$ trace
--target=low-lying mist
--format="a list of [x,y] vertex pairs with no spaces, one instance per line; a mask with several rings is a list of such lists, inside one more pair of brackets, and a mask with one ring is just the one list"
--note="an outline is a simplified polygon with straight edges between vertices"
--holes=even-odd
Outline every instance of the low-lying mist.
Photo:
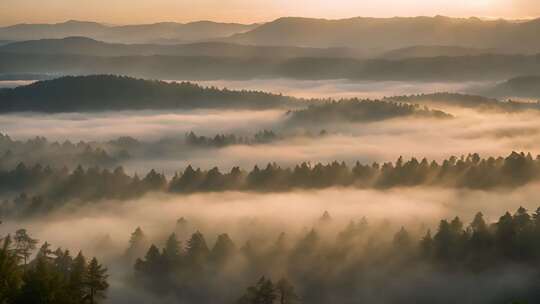
[[[217,166],[225,170],[238,166],[249,169],[255,165],[263,166],[273,161],[285,167],[302,162],[360,161],[365,163],[374,162],[395,161],[399,156],[441,160],[450,156],[477,152],[484,157],[506,155],[513,151],[523,151],[540,155],[540,125],[539,114],[534,111],[515,113],[494,113],[454,108],[443,109],[454,115],[453,119],[438,120],[417,118],[384,120],[379,122],[320,125],[308,128],[289,128],[284,123],[288,116],[280,111],[195,111],[166,113],[162,112],[114,112],[98,114],[60,114],[48,115],[16,114],[0,116],[0,128],[13,138],[19,140],[41,136],[60,141],[69,140],[74,143],[81,141],[106,141],[123,136],[130,136],[148,143],[143,154],[133,156],[122,164],[128,172],[158,170],[170,175],[190,164],[197,167],[206,168]],[[165,138],[179,138],[184,141],[186,133],[193,131],[200,135],[212,137],[217,134],[232,134],[250,136],[263,129],[272,130],[283,138],[268,143],[252,144],[237,144],[220,147],[211,147],[193,150],[180,147],[163,155],[152,152],[156,150],[153,143]],[[301,136],[307,133],[318,134],[322,130],[326,131],[326,136]]]
[[364,190],[340,188],[312,191],[299,191],[267,194],[243,192],[228,192],[186,195],[149,194],[140,199],[128,201],[105,201],[72,208],[68,205],[50,214],[36,218],[5,221],[2,227],[3,232],[12,231],[25,226],[35,237],[66,248],[80,248],[89,253],[98,256],[106,254],[95,247],[97,241],[109,235],[114,245],[112,249],[125,250],[130,233],[139,225],[155,242],[163,241],[166,235],[174,231],[176,222],[180,218],[186,218],[190,227],[188,234],[199,230],[205,233],[211,241],[220,233],[227,233],[239,242],[269,234],[277,237],[281,232],[300,233],[315,226],[324,211],[329,211],[336,224],[336,228],[342,229],[352,220],[358,220],[364,217],[371,222],[389,222],[396,230],[401,226],[421,227],[425,230],[436,225],[440,219],[459,216],[466,222],[470,222],[475,213],[480,211],[484,214],[487,221],[494,221],[506,211],[513,211],[522,206],[532,211],[538,207],[537,194],[538,184],[532,184],[513,190],[491,191],[446,189],[429,187],[399,188],[388,190]]
[[225,110],[195,110],[191,111],[123,111],[92,113],[74,113],[56,114],[24,113],[0,115],[0,129],[11,136],[18,139],[25,139],[37,136],[44,136],[52,140],[62,141],[66,140],[77,141],[108,140],[117,138],[121,136],[131,136],[142,139],[157,139],[169,136],[182,136],[191,131],[202,133],[234,132],[252,128],[262,129],[271,127],[283,118],[283,111],[273,110],[256,111],[244,110],[229,111]]
[[343,98],[365,98],[378,99],[388,96],[409,95],[423,93],[446,92],[470,92],[472,88],[483,87],[494,84],[494,81],[461,82],[413,81],[368,81],[341,79],[335,80],[302,80],[283,78],[279,79],[226,80],[204,81],[196,81],[203,86],[215,86],[221,88],[240,89],[259,90],[287,95],[302,98],[332,98],[336,99]]
[[[354,264],[356,260],[369,262],[378,248],[387,254],[384,246],[403,225],[413,238],[418,241],[429,229],[436,231],[439,220],[459,216],[464,223],[470,223],[477,211],[482,211],[486,222],[495,222],[507,210],[513,211],[522,206],[531,211],[536,210],[538,183],[510,191],[480,191],[425,188],[394,189],[385,191],[371,190],[356,190],[336,188],[318,191],[300,191],[277,194],[260,194],[235,192],[200,194],[185,196],[150,194],[141,199],[126,202],[108,201],[73,209],[67,207],[52,214],[31,220],[7,221],[1,226],[3,234],[24,227],[33,236],[57,246],[74,250],[82,249],[87,255],[94,255],[107,263],[111,273],[109,303],[176,303],[186,295],[153,290],[151,284],[140,286],[133,282],[134,275],[133,264],[126,260],[126,251],[131,233],[139,226],[145,233],[148,247],[152,243],[162,248],[171,232],[176,232],[183,248],[192,234],[200,230],[211,248],[221,234],[226,233],[243,252],[252,246],[267,248],[284,233],[291,242],[307,242],[304,238],[313,228],[322,242],[313,254],[320,254],[355,222],[369,227],[365,252],[348,252],[357,258],[335,261],[332,272],[350,275],[343,272],[346,265],[364,270],[359,280],[363,283],[355,288],[325,286],[334,293],[324,293],[325,298],[317,299],[309,284],[322,279],[330,284],[340,281],[329,273],[327,278],[306,277],[304,281],[297,281],[300,293],[305,295],[315,303],[324,303],[333,299],[350,303],[353,289],[355,298],[372,301],[378,298],[379,303],[410,303],[400,297],[415,299],[424,304],[435,298],[449,304],[461,298],[475,299],[475,303],[491,303],[489,298],[498,299],[503,295],[490,289],[500,286],[507,294],[514,295],[527,289],[533,274],[519,267],[495,269],[487,273],[476,274],[439,272],[426,266],[400,269],[401,275],[386,273],[400,268],[399,253],[386,257],[387,266],[372,266]],[[253,269],[248,271],[243,260],[234,260],[206,285],[213,291],[233,299],[239,297],[244,287],[263,275],[276,278],[287,271],[293,278],[295,266],[301,272],[304,264],[289,265],[273,257],[271,263],[276,263],[271,274]],[[427,284],[439,293],[428,293],[416,289]],[[376,286],[386,286],[392,293],[384,295],[377,292]],[[304,263],[314,263],[314,256],[310,255]],[[227,292],[222,289],[226,282],[231,283]],[[472,292],[465,297],[455,291]],[[201,297],[200,301],[208,303],[208,299]],[[482,286],[473,292],[473,286]],[[373,272],[379,267],[382,273]],[[326,210],[330,216],[322,216]],[[166,280],[166,276],[161,275],[160,279]],[[449,286],[442,282],[453,282]]]

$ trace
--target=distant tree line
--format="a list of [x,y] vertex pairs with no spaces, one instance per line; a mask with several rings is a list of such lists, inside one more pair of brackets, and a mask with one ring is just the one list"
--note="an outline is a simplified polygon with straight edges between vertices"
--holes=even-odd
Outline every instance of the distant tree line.
[[106,296],[106,292],[109,286],[107,280],[107,269],[100,264],[95,257],[88,262],[81,251],[74,258],[69,251],[59,248],[55,250],[46,242],[40,247],[32,260],[28,260],[37,248],[38,241],[30,236],[25,229],[19,229],[13,236],[9,235],[0,238],[0,304],[80,304],[86,303],[93,304],[100,303]]
[[205,147],[205,146],[216,147],[222,147],[232,145],[244,145],[263,144],[272,142],[280,139],[280,137],[271,130],[263,130],[254,134],[253,137],[237,136],[233,134],[217,134],[213,137],[201,136],[196,135],[193,131],[186,134],[186,141],[189,145]]
[[[538,276],[540,272],[537,266],[540,261],[540,208],[531,214],[521,206],[514,214],[506,213],[493,223],[486,222],[482,213],[477,213],[470,224],[465,225],[459,217],[450,220],[442,219],[435,231],[411,232],[403,227],[387,237],[388,226],[369,225],[366,219],[354,220],[337,232],[333,232],[334,219],[326,212],[313,228],[296,238],[282,232],[274,239],[256,237],[239,246],[225,233],[218,235],[214,244],[210,246],[201,232],[197,231],[183,244],[174,232],[169,236],[162,249],[151,244],[145,255],[134,263],[136,284],[159,295],[173,294],[181,301],[204,303],[212,303],[216,298],[233,300],[251,280],[257,283],[249,287],[239,299],[237,304],[278,303],[327,303],[331,298],[343,304],[368,299],[370,295],[377,295],[381,299],[400,299],[399,303],[439,303],[453,284],[461,284],[459,280],[470,276],[482,278],[483,273],[493,275],[499,270],[514,266],[519,274],[519,269],[528,267]],[[508,303],[516,299],[526,299],[533,303],[540,298],[535,281],[524,284],[522,291],[506,290],[502,294],[492,290],[484,290],[495,303]],[[442,286],[432,285],[442,293],[414,290],[430,284],[429,279],[438,275],[444,275],[447,283]],[[397,275],[400,281],[400,288],[411,289],[408,297],[401,300],[399,294],[392,294]],[[471,295],[453,295],[465,302]],[[144,239],[132,237],[131,247]],[[282,278],[276,283],[272,282],[271,277]],[[416,282],[419,273],[427,282],[420,280]],[[138,235],[143,234],[139,227]]]
[[327,102],[322,104],[312,105],[307,108],[288,112],[293,123],[308,123],[312,124],[327,123],[335,123],[366,122],[377,121],[394,118],[407,117],[413,117],[436,118],[441,119],[453,117],[451,115],[439,110],[431,110],[426,107],[405,103],[388,102],[379,100],[362,100],[354,98],[345,100]]
[[456,106],[468,108],[472,108],[489,111],[510,112],[515,112],[527,110],[540,110],[540,103],[522,102],[509,100],[507,101],[501,101],[497,99],[485,97],[477,95],[471,95],[455,93],[444,93],[425,94],[420,94],[404,96],[399,96],[387,97],[382,100],[400,102],[431,105],[442,104],[449,106]]
[[344,163],[334,162],[327,164],[318,163],[314,165],[307,163],[298,164],[292,168],[283,168],[272,162],[262,169],[257,166],[248,172],[234,166],[229,172],[223,173],[216,167],[209,170],[194,169],[191,165],[168,180],[164,174],[152,170],[141,178],[137,175],[129,176],[120,166],[113,171],[94,167],[85,169],[80,166],[71,172],[65,168],[59,169],[37,165],[28,167],[21,163],[13,170],[0,170],[0,194],[21,193],[15,199],[3,201],[0,210],[6,216],[17,214],[38,213],[51,210],[71,201],[95,201],[105,199],[129,199],[138,197],[149,192],[193,193],[198,192],[241,191],[258,191],[267,192],[288,191],[296,189],[321,189],[331,187],[377,188],[382,189],[395,187],[432,186],[477,189],[508,188],[521,186],[540,179],[540,156],[533,158],[531,154],[513,152],[508,157],[482,158],[477,154],[459,157],[451,157],[440,163],[423,159],[419,161],[415,157],[405,162],[401,157],[395,162],[364,164],[358,162],[351,167]]
[[[265,144],[282,139],[286,136],[297,136],[296,134],[279,135],[270,130],[262,130],[250,136],[245,136],[233,134],[218,134],[214,136],[198,135],[192,131],[181,137],[167,137],[152,141],[141,141],[129,136],[125,136],[106,141],[80,141],[75,143],[68,140],[62,142],[52,141],[40,136],[25,140],[14,140],[9,135],[0,133],[0,169],[7,170],[14,168],[21,163],[30,166],[37,164],[47,164],[53,167],[57,166],[75,167],[79,165],[86,167],[114,168],[124,161],[135,158],[157,158],[177,155],[187,150],[197,148],[219,148],[231,145],[250,145]],[[310,134],[300,134],[298,136],[315,137]],[[319,137],[327,132],[322,130]]]
[[103,145],[81,141],[77,143],[73,143],[69,141],[59,142],[50,142],[44,137],[36,137],[25,141],[15,140],[5,134],[0,134],[0,168],[6,169],[14,167],[23,161],[26,165],[43,163],[52,164],[61,164],[67,166],[76,166],[79,164],[90,167],[92,166],[109,167],[116,165],[121,161],[130,157],[127,151],[118,149],[112,153],[106,150]]

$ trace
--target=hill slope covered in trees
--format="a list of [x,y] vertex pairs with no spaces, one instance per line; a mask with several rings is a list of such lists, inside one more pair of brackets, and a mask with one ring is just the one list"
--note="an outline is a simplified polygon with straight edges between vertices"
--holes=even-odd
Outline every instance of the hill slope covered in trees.
[[45,112],[92,111],[119,110],[170,109],[219,108],[243,108],[254,109],[290,106],[295,103],[295,99],[267,93],[251,91],[231,91],[226,89],[206,88],[190,83],[169,83],[161,81],[153,81],[110,75],[96,75],[92,76],[64,77],[47,81],[41,81],[25,86],[0,90],[0,112],[32,111]]
[[341,123],[378,121],[388,119],[404,117],[429,118],[444,119],[453,117],[449,114],[438,110],[431,110],[426,107],[422,108],[417,105],[405,104],[373,100],[365,100],[353,99],[351,100],[346,100],[330,102],[319,105],[312,105],[307,108],[290,112],[290,121],[295,124]]

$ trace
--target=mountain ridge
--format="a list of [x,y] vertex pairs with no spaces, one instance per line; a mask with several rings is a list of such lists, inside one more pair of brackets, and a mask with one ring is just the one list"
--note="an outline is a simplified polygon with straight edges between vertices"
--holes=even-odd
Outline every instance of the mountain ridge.
[[294,45],[308,47],[346,47],[385,50],[397,49],[417,45],[449,45],[461,47],[482,48],[492,48],[506,51],[534,53],[540,51],[540,41],[535,38],[540,30],[540,19],[518,22],[501,19],[495,20],[483,20],[475,17],[467,18],[454,18],[442,16],[429,17],[422,16],[418,17],[401,17],[385,18],[357,17],[345,19],[323,19],[296,17],[284,17],[261,25],[245,33],[236,33],[226,40],[233,42],[251,44],[265,43],[269,45]]
[[69,20],[65,22],[48,24],[40,23],[36,24],[22,23],[4,27],[0,27],[0,40],[9,40],[18,41],[42,39],[55,39],[73,36],[83,36],[95,39],[110,42],[137,43],[147,43],[163,39],[167,40],[190,41],[208,40],[226,37],[236,33],[243,32],[254,28],[259,24],[222,23],[209,21],[198,21],[185,23],[171,22],[164,22],[145,24],[123,25],[106,25],[98,22],[88,21]]

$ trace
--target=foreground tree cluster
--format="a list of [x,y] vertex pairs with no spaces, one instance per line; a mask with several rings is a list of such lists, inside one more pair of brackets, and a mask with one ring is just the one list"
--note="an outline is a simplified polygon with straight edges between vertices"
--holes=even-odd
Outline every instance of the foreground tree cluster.
[[[152,244],[144,257],[135,260],[135,283],[159,295],[174,295],[181,301],[204,303],[212,303],[217,297],[227,303],[249,304],[268,303],[330,303],[334,301],[342,303],[354,303],[360,299],[369,299],[368,293],[377,298],[404,303],[451,303],[435,290],[439,289],[447,291],[460,286],[459,278],[476,277],[479,283],[485,284],[486,276],[501,275],[509,269],[510,273],[528,276],[516,291],[510,288],[501,293],[490,291],[495,303],[509,303],[515,299],[526,300],[535,303],[540,297],[537,287],[540,282],[540,270],[537,266],[540,261],[540,208],[530,215],[525,208],[519,208],[514,214],[506,213],[493,223],[486,222],[481,212],[477,214],[469,225],[465,225],[458,216],[451,220],[441,220],[436,230],[422,233],[415,228],[408,230],[402,227],[393,236],[389,225],[369,225],[366,219],[351,222],[335,234],[333,219],[326,212],[313,229],[297,236],[281,233],[277,238],[269,237],[248,239],[242,246],[237,246],[227,233],[218,235],[212,247],[208,244],[204,235],[197,231],[182,245],[175,232],[169,236],[162,249]],[[411,293],[405,301],[399,294],[384,294],[398,280],[402,290],[416,290],[431,286],[435,292]],[[132,237],[131,248],[148,240],[144,239],[142,231],[139,227]],[[437,278],[445,278],[445,285],[437,285]],[[465,299],[468,295],[453,295]],[[281,279],[272,282],[271,277]],[[241,286],[250,286],[245,291]]]
[[31,167],[20,164],[13,170],[4,171],[0,170],[0,194],[21,193],[15,199],[2,202],[0,211],[4,216],[23,215],[47,211],[61,206],[71,201],[95,201],[105,199],[129,199],[138,197],[149,192],[162,192],[185,193],[221,191],[288,191],[296,189],[320,189],[337,186],[342,187],[375,188],[408,187],[422,185],[477,189],[508,188],[521,186],[540,179],[540,156],[534,158],[529,154],[512,152],[509,156],[483,159],[477,154],[472,154],[462,158],[452,157],[439,163],[425,159],[404,161],[401,157],[394,163],[364,165],[358,162],[352,167],[336,162],[324,165],[319,163],[315,165],[303,163],[292,168],[283,168],[275,164],[268,164],[263,170],[256,165],[249,173],[235,166],[229,173],[223,173],[216,167],[209,170],[195,169],[189,165],[182,173],[174,175],[169,181],[164,175],[153,170],[140,179],[138,175],[128,176],[121,167],[112,171],[95,167],[85,169],[80,166],[70,173],[67,169],[55,169],[38,165]]
[[[43,243],[39,250],[35,253],[38,240],[32,238],[25,229],[20,229],[13,236],[7,235],[1,239],[0,258],[0,304],[81,304],[86,303],[93,304],[101,302],[105,297],[105,293],[108,288],[107,277],[107,269],[100,264],[97,259],[93,257],[88,263],[81,251],[76,257],[72,257],[70,251],[59,248],[54,251],[47,242]],[[36,256],[30,261],[31,256]]]

